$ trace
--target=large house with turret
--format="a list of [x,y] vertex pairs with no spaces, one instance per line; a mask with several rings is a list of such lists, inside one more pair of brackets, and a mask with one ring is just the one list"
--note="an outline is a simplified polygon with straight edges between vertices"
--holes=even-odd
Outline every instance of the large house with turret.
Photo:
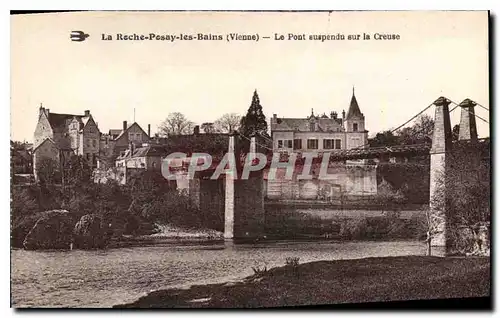
[[310,115],[304,118],[279,118],[275,113],[271,120],[271,133],[273,141],[273,151],[290,152],[317,151],[317,152],[366,147],[368,135],[368,131],[365,128],[365,120],[364,116],[361,112],[353,89],[353,93],[347,114],[343,110],[341,119],[336,112],[332,111],[329,116],[324,113],[322,115],[314,114],[313,108]]
[[[308,152],[321,153],[368,147],[368,132],[365,127],[365,117],[361,111],[353,89],[352,95],[347,113],[343,109],[341,118],[335,110],[328,114],[315,114],[313,109],[308,117],[300,118],[281,118],[274,114],[270,122],[273,147],[273,152],[288,153],[303,153]],[[341,163],[331,163],[328,167],[328,180],[321,179],[318,174],[322,170],[318,167],[313,165],[311,172],[311,179],[300,179],[296,169],[291,180],[285,178],[285,169],[278,169],[276,176],[272,179],[265,173],[266,194],[269,199],[296,200],[319,200],[334,201],[346,196],[357,197],[377,194],[376,166],[368,164],[365,160],[351,160]]]

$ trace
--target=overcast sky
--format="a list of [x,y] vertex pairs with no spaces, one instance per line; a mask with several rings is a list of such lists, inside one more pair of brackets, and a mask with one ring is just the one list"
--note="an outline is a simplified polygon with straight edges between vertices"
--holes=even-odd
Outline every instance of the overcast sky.
[[[145,130],[150,123],[153,133],[170,112],[182,112],[195,123],[214,121],[224,113],[235,112],[243,115],[249,107],[254,89],[258,90],[262,106],[268,120],[274,112],[280,117],[307,117],[313,109],[316,114],[347,111],[354,85],[358,102],[366,120],[366,127],[371,134],[398,126],[442,95],[458,103],[468,97],[489,108],[487,12],[358,12],[284,13],[128,13],[94,13],[25,14],[11,17],[11,139],[32,141],[41,102],[50,112],[80,114],[89,108],[102,132],[121,127],[123,119],[132,122],[136,108],[136,120]],[[101,41],[101,34],[150,34],[220,34],[225,38],[229,32],[260,35],[260,42],[194,41]],[[385,41],[273,41],[274,33],[285,34],[357,34],[370,33],[399,34],[401,40]],[[91,35],[85,42],[73,42],[68,38],[71,30],[81,30]],[[489,136],[488,124],[477,120],[479,136]],[[476,106],[476,114],[488,120],[489,113]],[[452,114],[452,124],[459,123],[459,109]]]

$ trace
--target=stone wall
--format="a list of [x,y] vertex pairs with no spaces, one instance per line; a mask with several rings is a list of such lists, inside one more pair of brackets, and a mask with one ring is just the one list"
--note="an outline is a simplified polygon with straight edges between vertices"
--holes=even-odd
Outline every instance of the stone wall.
[[269,170],[264,171],[266,182],[266,197],[270,199],[289,200],[333,200],[345,195],[371,196],[377,193],[376,165],[355,165],[332,164],[328,168],[328,174],[325,179],[319,178],[320,166],[313,166],[311,170],[312,179],[300,179],[301,168],[295,170],[291,180],[285,178],[285,169],[277,169],[276,178],[272,179],[267,178]]

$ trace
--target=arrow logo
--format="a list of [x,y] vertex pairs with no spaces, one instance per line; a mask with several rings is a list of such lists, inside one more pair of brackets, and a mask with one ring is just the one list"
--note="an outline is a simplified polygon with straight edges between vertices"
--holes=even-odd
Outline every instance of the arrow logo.
[[89,38],[89,35],[82,31],[72,31],[70,34],[70,38],[72,41],[76,41],[80,42],[85,41],[88,36]]

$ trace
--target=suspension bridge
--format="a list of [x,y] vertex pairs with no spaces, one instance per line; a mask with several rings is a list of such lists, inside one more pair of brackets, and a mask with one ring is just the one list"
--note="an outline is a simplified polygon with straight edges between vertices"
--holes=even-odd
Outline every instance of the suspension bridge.
[[[489,125],[487,120],[475,114],[474,107],[477,106],[489,111],[488,108],[470,99],[466,99],[459,104],[445,97],[440,97],[390,132],[394,132],[404,127],[431,108],[435,106],[432,142],[426,143],[379,147],[370,147],[366,144],[352,149],[330,151],[319,154],[318,160],[328,152],[330,162],[360,159],[370,159],[386,157],[395,157],[430,156],[430,194],[431,198],[436,195],[438,174],[449,170],[450,163],[447,157],[456,143],[465,146],[473,144],[488,147],[489,153],[489,138],[478,138],[476,118]],[[212,191],[213,182],[210,186],[204,183],[216,181],[203,178],[196,178],[188,181],[189,194],[200,207],[206,207],[218,201],[219,206],[223,206],[224,214],[224,236],[228,239],[244,237],[257,237],[266,234],[260,232],[264,227],[264,204],[263,173],[258,171],[245,180],[238,180],[239,169],[236,176],[230,172],[223,175],[223,197],[216,197]],[[235,156],[237,166],[241,169],[242,163],[256,160],[257,151],[263,151],[266,157],[268,166],[274,156],[273,151],[265,142],[268,137],[262,136],[253,136],[249,138],[235,133],[229,136],[228,153]],[[453,143],[450,114],[460,107],[461,111],[458,140]],[[433,243],[438,246],[446,246],[446,218],[436,218],[439,223],[435,226],[440,229],[441,236],[436,238]],[[246,139],[250,142],[249,153],[238,153],[237,140]],[[212,165],[205,170],[213,170],[219,163],[217,159],[212,161]],[[287,162],[289,154],[280,154],[280,162]],[[303,164],[303,158],[299,152],[296,164]],[[431,211],[439,212],[437,207],[433,207],[431,202]],[[181,165],[181,169],[187,171],[186,167]],[[455,105],[450,111],[449,104]]]

